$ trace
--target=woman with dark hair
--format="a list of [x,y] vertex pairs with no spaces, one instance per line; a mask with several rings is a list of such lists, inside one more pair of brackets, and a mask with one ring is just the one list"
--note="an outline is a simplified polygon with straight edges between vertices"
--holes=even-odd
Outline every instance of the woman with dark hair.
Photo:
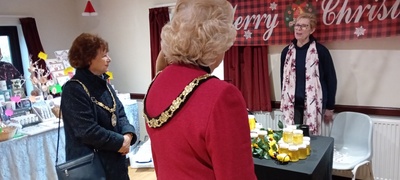
[[97,35],[83,33],[75,39],[69,51],[69,61],[72,67],[76,68],[76,74],[63,86],[61,107],[64,125],[66,144],[66,161],[71,160],[85,155],[97,150],[106,173],[107,179],[112,179],[125,180],[129,179],[125,155],[129,152],[130,146],[136,142],[137,138],[134,127],[129,122],[124,111],[124,108],[110,84],[107,81],[108,76],[105,74],[108,70],[111,60],[108,54],[108,43]]

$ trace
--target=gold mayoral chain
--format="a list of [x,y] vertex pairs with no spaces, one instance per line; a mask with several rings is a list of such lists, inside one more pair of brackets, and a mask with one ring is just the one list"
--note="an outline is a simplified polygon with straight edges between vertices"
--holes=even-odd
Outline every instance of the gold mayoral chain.
[[[158,128],[160,127],[170,119],[179,108],[180,108],[181,104],[185,102],[187,98],[200,83],[209,78],[214,77],[213,75],[209,74],[205,74],[198,77],[193,80],[187,85],[186,86],[180,94],[171,104],[168,108],[168,109],[163,112],[158,116],[160,117],[152,118],[147,115],[147,113],[145,109],[144,110],[143,117],[144,117],[149,127],[154,128]],[[146,104],[146,96],[144,99],[144,104]],[[153,79],[153,82],[149,85],[151,86],[154,81]],[[156,78],[158,74],[157,74],[155,78],[154,79]]]
[[110,89],[108,85],[106,85],[108,90],[111,95],[113,102],[113,107],[111,108],[105,105],[101,102],[97,101],[94,97],[91,97],[89,92],[87,88],[83,83],[78,80],[74,79],[70,79],[77,82],[81,84],[86,92],[94,103],[95,103],[99,106],[108,111],[111,113],[111,122],[113,127],[115,127],[117,123],[117,118],[115,114],[116,108],[116,102],[113,94]]

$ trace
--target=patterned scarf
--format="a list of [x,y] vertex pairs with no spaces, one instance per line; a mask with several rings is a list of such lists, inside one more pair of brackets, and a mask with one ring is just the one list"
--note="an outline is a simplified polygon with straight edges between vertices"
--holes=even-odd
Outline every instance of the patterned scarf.
[[[318,55],[316,47],[316,43],[314,40],[310,45],[307,51],[305,67],[306,75],[306,80],[305,84],[306,90],[305,95],[304,114],[303,123],[309,125],[310,131],[313,135],[320,135],[321,124],[322,116],[322,91],[320,82],[319,77],[319,62]],[[284,64],[281,100],[281,110],[284,116],[284,123],[289,124],[294,124],[294,114],[295,96],[296,74],[296,49],[293,43],[288,46],[289,47]]]

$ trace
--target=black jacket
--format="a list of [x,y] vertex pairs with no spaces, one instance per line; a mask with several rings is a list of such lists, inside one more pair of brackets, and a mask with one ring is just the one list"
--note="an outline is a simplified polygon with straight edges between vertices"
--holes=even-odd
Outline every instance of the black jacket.
[[[63,87],[61,102],[61,107],[64,125],[66,144],[66,161],[74,159],[90,153],[94,148],[98,150],[107,174],[107,179],[119,179],[117,180],[129,179],[126,163],[125,164],[126,157],[117,152],[123,144],[123,134],[130,133],[134,134],[131,145],[137,140],[134,127],[129,122],[125,114],[123,106],[112,87],[107,83],[105,79],[95,75],[87,69],[77,69],[73,79],[79,80],[86,86],[90,93],[91,97],[93,97],[98,101],[109,107],[113,106],[112,98],[107,85],[113,94],[117,104],[116,112],[117,120],[117,124],[114,128],[111,123],[111,113],[99,106],[94,104],[84,89],[82,85],[74,81],[67,82]],[[96,108],[97,116],[97,121],[94,113],[94,108]]]

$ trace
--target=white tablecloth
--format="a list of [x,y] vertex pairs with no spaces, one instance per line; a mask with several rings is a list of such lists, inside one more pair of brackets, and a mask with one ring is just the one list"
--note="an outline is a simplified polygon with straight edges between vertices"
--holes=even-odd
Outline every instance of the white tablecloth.
[[[42,133],[30,136],[26,136],[16,139],[5,141],[0,143],[0,179],[5,180],[53,180],[58,179],[55,170],[56,150],[57,142],[57,129],[53,129]],[[59,163],[65,162],[65,138],[63,128],[60,129],[60,140]]]
[[[140,129],[139,120],[138,109],[138,105],[136,100],[121,100],[122,104],[123,102],[125,113],[126,111],[126,115],[131,125],[132,124],[135,128],[135,129],[138,141],[140,138]],[[131,149],[134,148],[134,147],[137,143],[131,147]]]
[[[0,142],[0,180],[56,180],[57,176],[55,170],[56,151],[57,143],[57,126],[53,126],[54,129],[44,131],[39,133],[2,142]],[[136,101],[128,100],[123,101],[125,112],[130,123],[135,127],[138,138],[139,140],[140,128],[138,118],[138,107]],[[65,162],[65,137],[63,128],[60,129],[60,137],[59,158],[58,163],[62,163]]]

